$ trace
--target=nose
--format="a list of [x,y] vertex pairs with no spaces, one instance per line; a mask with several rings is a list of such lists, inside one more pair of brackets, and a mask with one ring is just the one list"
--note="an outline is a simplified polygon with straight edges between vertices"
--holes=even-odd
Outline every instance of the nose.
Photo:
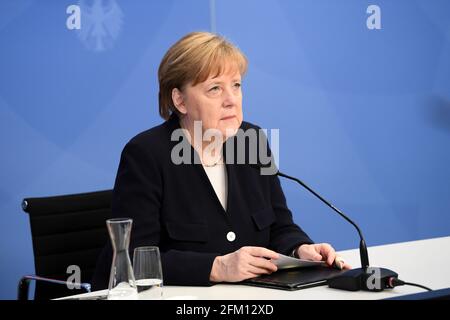
[[233,107],[236,105],[239,98],[239,93],[235,92],[232,88],[228,88],[223,91],[223,106],[227,108],[232,107]]

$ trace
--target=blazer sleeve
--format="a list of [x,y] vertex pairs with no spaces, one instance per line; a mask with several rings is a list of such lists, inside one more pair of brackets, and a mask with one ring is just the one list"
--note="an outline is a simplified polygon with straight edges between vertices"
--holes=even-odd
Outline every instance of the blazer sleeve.
[[[123,216],[133,218],[133,223],[130,244],[130,255],[135,247],[152,245],[161,247],[160,239],[161,230],[160,217],[163,195],[163,175],[162,171],[165,164],[157,161],[156,156],[149,148],[132,140],[125,147],[122,153],[114,188],[112,203],[112,212],[115,217]],[[213,262],[218,254],[171,250],[161,253],[161,260],[163,272],[163,280],[165,284],[188,285],[211,285],[209,278]]]

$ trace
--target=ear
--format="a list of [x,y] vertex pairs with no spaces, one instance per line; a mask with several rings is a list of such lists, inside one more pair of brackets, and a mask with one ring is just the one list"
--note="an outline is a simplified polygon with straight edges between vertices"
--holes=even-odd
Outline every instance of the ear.
[[182,114],[186,114],[187,112],[186,106],[185,106],[183,93],[177,88],[174,88],[172,91],[172,100],[176,109]]

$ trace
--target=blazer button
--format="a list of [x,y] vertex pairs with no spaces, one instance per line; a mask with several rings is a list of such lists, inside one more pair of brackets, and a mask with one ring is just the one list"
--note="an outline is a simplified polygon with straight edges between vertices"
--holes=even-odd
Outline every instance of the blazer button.
[[231,231],[227,233],[227,239],[229,242],[233,242],[236,238],[236,234],[233,232]]

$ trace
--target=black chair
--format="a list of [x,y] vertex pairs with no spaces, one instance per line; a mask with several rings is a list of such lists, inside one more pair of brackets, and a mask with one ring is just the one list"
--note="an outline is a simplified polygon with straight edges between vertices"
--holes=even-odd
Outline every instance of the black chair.
[[[38,276],[26,276],[21,279],[18,290],[18,299],[28,299],[28,285],[30,280],[36,280],[35,295],[35,300],[45,300],[89,291],[89,284],[94,272],[97,259],[109,238],[105,222],[111,215],[111,204],[112,190],[67,195],[36,198],[27,198],[22,201],[22,209],[29,214],[34,254],[35,271]],[[65,284],[71,274],[67,272],[67,268],[72,265],[80,267],[81,289],[70,289]]]

